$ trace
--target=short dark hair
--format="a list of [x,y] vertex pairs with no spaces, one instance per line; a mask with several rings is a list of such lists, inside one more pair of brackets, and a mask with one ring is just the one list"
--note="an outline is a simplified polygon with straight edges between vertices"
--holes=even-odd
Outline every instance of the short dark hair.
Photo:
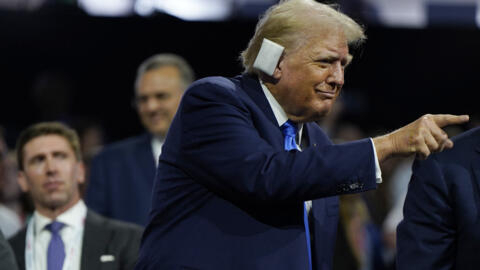
[[16,144],[16,153],[18,166],[19,170],[23,171],[24,169],[23,163],[24,155],[24,147],[27,143],[36,138],[41,136],[50,135],[58,135],[66,139],[69,144],[74,152],[76,158],[79,162],[82,159],[79,138],[77,132],[66,125],[59,122],[42,122],[30,126],[21,132]]

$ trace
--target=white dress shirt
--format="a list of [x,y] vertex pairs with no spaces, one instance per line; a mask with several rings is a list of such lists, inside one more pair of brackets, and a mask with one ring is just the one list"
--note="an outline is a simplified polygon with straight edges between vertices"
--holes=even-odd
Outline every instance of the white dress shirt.
[[[260,81],[261,86],[264,93],[278,123],[279,127],[283,125],[284,123],[288,121],[288,117],[286,113],[278,102],[265,85]],[[377,156],[375,147],[372,139],[370,139],[373,150],[375,162],[376,178],[377,184],[382,182],[381,172]],[[298,151],[301,151],[301,141],[303,129],[303,122],[298,125],[298,134],[296,142]],[[312,201],[306,201],[306,206],[308,213],[312,206]]]
[[[65,258],[62,270],[78,270],[80,269],[84,224],[87,211],[87,207],[81,199],[79,202],[65,212],[58,216],[55,220],[65,224],[65,226],[61,229],[60,234],[65,247]],[[33,262],[34,270],[47,270],[47,252],[49,243],[51,238],[51,234],[49,230],[44,227],[54,221],[47,217],[46,217],[35,211],[33,217],[34,227],[34,241]]]
[[155,165],[158,166],[159,158],[164,141],[163,138],[158,137],[154,136],[152,139],[151,144],[153,154],[155,162]]

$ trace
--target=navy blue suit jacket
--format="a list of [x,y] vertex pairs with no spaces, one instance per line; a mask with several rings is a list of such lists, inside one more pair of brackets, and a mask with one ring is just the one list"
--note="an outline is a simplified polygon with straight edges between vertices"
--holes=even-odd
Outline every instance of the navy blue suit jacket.
[[313,249],[314,269],[331,269],[338,217],[338,198],[334,195],[364,191],[376,187],[374,154],[371,143],[368,139],[335,147],[315,123],[305,123],[304,134],[309,146],[301,151],[285,151],[283,136],[257,78],[245,75],[230,79],[219,77],[206,78],[196,82],[186,91],[163,146],[154,187],[151,218],[145,232],[136,269],[254,269],[292,270],[307,269],[308,261],[306,238],[303,220],[303,202],[313,199],[312,218]]
[[151,142],[151,137],[148,133],[140,136],[127,139],[123,141],[115,143],[104,148],[92,161],[90,171],[90,177],[85,200],[89,208],[107,217],[134,223],[144,226],[147,224],[149,211],[151,206],[151,197],[155,172],[155,162],[152,151]]
[[426,161],[416,161],[413,166],[413,173],[410,183],[404,207],[404,219],[399,225],[397,231],[397,243],[398,250],[397,263],[398,269],[433,269],[437,270],[452,269],[478,269],[480,262],[480,127],[466,132],[454,138],[454,148],[431,156]]

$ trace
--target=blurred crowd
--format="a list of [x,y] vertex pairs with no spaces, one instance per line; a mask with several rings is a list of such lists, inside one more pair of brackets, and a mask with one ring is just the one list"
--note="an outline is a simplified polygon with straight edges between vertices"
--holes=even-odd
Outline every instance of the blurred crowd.
[[[133,103],[146,130],[145,134],[118,142],[111,142],[104,136],[108,132],[97,120],[79,115],[72,115],[69,110],[73,100],[72,93],[75,86],[68,80],[68,74],[44,72],[39,75],[32,89],[31,96],[37,106],[39,118],[43,121],[58,121],[66,124],[76,130],[79,135],[82,155],[86,171],[86,181],[80,185],[80,193],[86,200],[87,206],[105,216],[146,226],[148,212],[144,206],[150,202],[148,192],[152,189],[156,159],[161,151],[161,145],[180,100],[181,94],[193,80],[193,71],[186,61],[179,56],[167,54],[153,56],[140,65],[132,95]],[[377,190],[365,193],[340,196],[340,218],[334,262],[334,269],[339,270],[367,270],[394,269],[396,228],[402,217],[402,209],[406,194],[414,157],[407,159],[391,159],[382,166],[383,182]],[[5,139],[10,134],[7,126],[0,129],[0,228],[6,238],[10,238],[22,229],[32,215],[34,208],[30,197],[22,192],[17,181],[18,167],[15,157],[15,147],[11,142],[8,146]],[[319,123],[336,144],[368,137],[374,137],[386,132],[380,128],[373,130],[364,130],[349,119],[348,99],[341,97],[328,117]],[[133,193],[138,188],[131,178],[138,180],[138,168],[128,169],[136,159],[145,167],[152,181],[147,181],[137,197]],[[455,126],[445,129],[450,137],[480,124],[478,117],[472,116],[468,126]],[[133,155],[128,148],[139,149],[145,146],[147,158]],[[109,176],[119,172],[115,179],[122,179],[117,183],[109,182]],[[126,205],[117,205],[116,196],[121,196]],[[130,199],[123,197],[130,192]],[[124,104],[127,108],[131,104]],[[141,202],[141,197],[146,198]]]

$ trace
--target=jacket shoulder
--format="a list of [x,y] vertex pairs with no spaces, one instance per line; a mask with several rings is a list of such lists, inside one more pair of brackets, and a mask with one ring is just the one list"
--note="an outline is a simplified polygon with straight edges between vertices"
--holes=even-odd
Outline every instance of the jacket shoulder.
[[104,158],[111,156],[116,156],[123,153],[132,151],[136,149],[141,145],[150,143],[151,136],[148,134],[143,134],[141,135],[127,138],[123,140],[111,143],[106,146],[98,153],[97,157]]
[[209,77],[203,78],[192,83],[188,90],[193,89],[204,87],[213,86],[219,88],[234,89],[236,86],[235,80],[233,79],[228,78],[219,76],[211,76],[213,77]]
[[87,221],[89,225],[97,226],[109,231],[112,231],[122,233],[126,233],[137,234],[141,235],[143,231],[142,227],[136,224],[131,223],[117,220],[105,217],[89,209],[87,216]]
[[454,147],[439,153],[432,155],[432,158],[441,163],[466,164],[470,164],[472,156],[475,151],[480,151],[480,127],[474,128],[453,137],[452,140],[454,144]]

